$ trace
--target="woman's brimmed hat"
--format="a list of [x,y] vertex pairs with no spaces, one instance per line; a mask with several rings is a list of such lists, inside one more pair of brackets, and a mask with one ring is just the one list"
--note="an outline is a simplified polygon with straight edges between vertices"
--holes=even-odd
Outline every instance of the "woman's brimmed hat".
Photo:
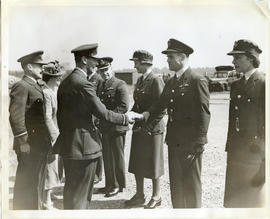
[[43,66],[43,69],[42,74],[56,77],[64,75],[63,74],[63,67],[58,64],[60,63],[56,60],[51,62],[50,62],[46,65]]
[[263,52],[262,51],[257,44],[249,40],[243,39],[239,39],[241,40],[235,41],[233,48],[234,49],[230,52],[226,54],[229,55],[234,55],[239,54],[250,55],[256,58],[257,59],[259,58],[259,54]]
[[129,60],[133,61],[137,60],[144,64],[147,64],[152,65],[153,63],[153,55],[149,52],[145,50],[138,50],[133,53],[133,57],[130,59]]

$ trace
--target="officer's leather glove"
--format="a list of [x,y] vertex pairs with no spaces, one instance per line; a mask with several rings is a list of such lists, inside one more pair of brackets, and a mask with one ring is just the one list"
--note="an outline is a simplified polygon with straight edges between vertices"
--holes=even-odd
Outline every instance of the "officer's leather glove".
[[254,187],[258,187],[264,184],[265,182],[265,161],[263,160],[258,171],[254,176],[251,181],[251,185]]
[[197,158],[201,155],[199,154],[202,154],[204,150],[204,146],[202,145],[195,144],[195,146],[193,146],[193,151],[188,154],[187,155],[186,159],[191,167],[192,163],[193,165],[193,161],[194,163],[196,159]]
[[20,147],[20,152],[25,153],[30,153],[30,145],[27,143],[23,143],[25,144],[21,144]]
[[254,138],[254,140],[250,143],[249,148],[252,153],[264,153],[264,146],[265,144],[263,139],[258,137],[259,138]]

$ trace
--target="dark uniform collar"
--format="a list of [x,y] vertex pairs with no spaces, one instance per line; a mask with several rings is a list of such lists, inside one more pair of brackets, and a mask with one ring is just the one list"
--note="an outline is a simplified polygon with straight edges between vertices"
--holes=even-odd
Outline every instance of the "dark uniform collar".
[[23,80],[29,84],[35,87],[38,91],[42,92],[42,88],[45,82],[40,79],[39,80],[35,80],[30,77],[26,75],[24,75],[22,79]]

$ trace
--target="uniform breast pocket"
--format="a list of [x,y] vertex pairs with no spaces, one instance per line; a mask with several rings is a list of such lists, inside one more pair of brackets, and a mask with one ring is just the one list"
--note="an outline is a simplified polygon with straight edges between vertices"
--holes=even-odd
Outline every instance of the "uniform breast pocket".
[[177,89],[176,96],[179,100],[183,100],[187,98],[188,98],[189,94],[189,90],[187,88],[184,87],[180,88],[178,91]]
[[83,129],[82,128],[81,132],[83,148],[83,154],[85,155],[89,155],[94,154],[101,151],[101,147],[99,143],[100,143],[96,132],[94,130],[90,131]]
[[105,94],[107,98],[111,98],[115,96],[115,90],[113,89],[107,89],[105,93]]

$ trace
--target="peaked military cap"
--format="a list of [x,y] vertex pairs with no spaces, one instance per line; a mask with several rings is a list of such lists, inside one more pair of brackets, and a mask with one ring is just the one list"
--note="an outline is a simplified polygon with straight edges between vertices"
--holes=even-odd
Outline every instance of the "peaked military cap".
[[56,59],[54,62],[50,62],[46,65],[43,68],[42,74],[46,75],[53,76],[57,77],[62,75],[63,73],[62,69],[63,69],[62,65],[61,67],[58,61]]
[[101,57],[103,58],[99,58],[99,63],[97,67],[99,68],[97,69],[105,69],[111,66],[111,64],[113,60],[113,58],[111,57]]
[[141,62],[141,63],[148,64],[152,65],[153,63],[152,64],[153,60],[153,55],[147,51],[145,50],[138,50],[133,53],[133,57],[129,60],[133,61],[137,60]]
[[97,53],[98,44],[96,43],[93,44],[85,44],[75,48],[71,50],[71,53],[78,54],[79,54],[90,57],[98,59],[95,57],[94,57]]
[[173,52],[178,52],[183,53],[187,55],[188,55],[192,54],[194,50],[189,46],[175,39],[169,39],[168,44],[168,48],[166,50],[162,51],[163,54],[167,54]]
[[260,53],[262,53],[262,51],[257,44],[249,40],[243,39],[239,39],[241,40],[235,41],[233,48],[234,49],[230,52],[226,54],[228,55],[243,54],[251,55],[255,57],[256,58],[258,58]]
[[30,63],[45,65],[49,63],[44,62],[42,58],[42,55],[44,52],[40,50],[41,51],[37,51],[26,55],[18,59],[17,61],[23,64],[32,64]]

